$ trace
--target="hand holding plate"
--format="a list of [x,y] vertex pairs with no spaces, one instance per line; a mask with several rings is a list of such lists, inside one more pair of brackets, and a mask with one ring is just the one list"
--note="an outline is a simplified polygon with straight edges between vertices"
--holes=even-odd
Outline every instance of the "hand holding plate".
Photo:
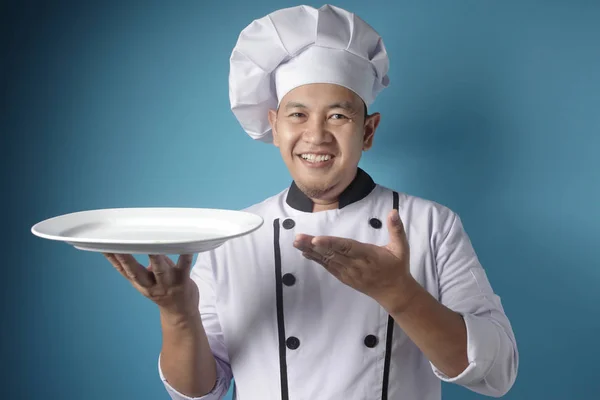
[[150,255],[150,264],[147,268],[140,264],[131,254],[113,254],[105,253],[103,254],[119,273],[127,279],[141,293],[159,306],[162,316],[175,321],[189,318],[198,315],[198,309],[199,295],[197,286],[190,277],[190,272],[193,256],[186,254],[180,256],[176,265],[169,257],[162,255]]

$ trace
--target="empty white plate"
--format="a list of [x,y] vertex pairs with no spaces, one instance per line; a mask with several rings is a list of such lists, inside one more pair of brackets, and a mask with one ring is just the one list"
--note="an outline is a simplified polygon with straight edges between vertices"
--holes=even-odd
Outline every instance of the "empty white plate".
[[246,212],[229,210],[198,208],[116,208],[76,212],[55,217],[35,224],[31,229],[32,233],[38,237],[65,242],[81,250],[109,253],[134,254],[191,254],[207,251],[218,247],[230,239],[251,233],[263,224],[263,220],[260,216]]

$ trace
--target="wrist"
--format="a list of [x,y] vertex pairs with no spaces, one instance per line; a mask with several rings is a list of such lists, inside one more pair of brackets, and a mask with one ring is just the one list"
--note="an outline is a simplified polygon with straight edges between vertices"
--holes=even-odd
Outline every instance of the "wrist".
[[167,310],[159,308],[160,317],[161,323],[163,327],[178,328],[182,328],[193,327],[202,322],[201,321],[199,310],[192,311],[185,313],[174,312]]
[[398,281],[398,283],[390,287],[382,297],[378,301],[387,312],[391,315],[398,315],[405,312],[414,302],[420,292],[424,290],[422,286],[409,274],[407,276]]

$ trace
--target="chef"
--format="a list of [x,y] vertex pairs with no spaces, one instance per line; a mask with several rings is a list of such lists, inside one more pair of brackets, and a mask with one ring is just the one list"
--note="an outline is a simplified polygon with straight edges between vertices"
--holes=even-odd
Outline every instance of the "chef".
[[223,399],[234,380],[234,398],[240,400],[387,400],[440,400],[442,381],[452,382],[481,394],[499,398],[513,386],[518,368],[518,352],[511,325],[485,274],[458,215],[445,206],[379,185],[358,164],[362,153],[371,147],[381,114],[368,114],[368,107],[389,83],[387,53],[381,37],[358,16],[339,8],[301,6],[279,10],[251,23],[241,33],[230,59],[230,99],[233,112],[251,138],[276,145],[293,179],[291,185],[275,195],[245,210],[263,216],[265,223],[254,233],[229,241],[217,249],[200,254],[192,268],[190,255],[181,256],[176,265],[165,257],[151,256],[151,266],[147,271],[126,255],[105,255],[133,284],[160,306],[164,345],[158,359],[159,374],[172,399]]

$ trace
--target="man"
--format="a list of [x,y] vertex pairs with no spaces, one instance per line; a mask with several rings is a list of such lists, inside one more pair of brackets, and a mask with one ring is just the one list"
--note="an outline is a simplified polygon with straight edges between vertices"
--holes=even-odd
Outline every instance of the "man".
[[444,206],[379,186],[358,165],[362,152],[370,148],[381,116],[366,112],[378,93],[388,85],[388,60],[383,41],[369,25],[349,12],[329,5],[318,9],[302,6],[277,11],[249,25],[241,34],[231,57],[230,94],[233,112],[250,137],[276,145],[294,181],[290,187],[247,210],[263,216],[265,224],[254,233],[229,241],[215,250],[200,254],[190,275],[192,256],[182,255],[175,266],[167,257],[152,256],[148,271],[130,256],[106,255],[114,266],[160,308],[163,342],[158,371],[172,399],[222,399],[234,377],[237,399],[397,399],[408,400],[441,399],[441,381],[454,382],[482,394],[498,397],[506,393],[514,382],[518,367],[518,353],[512,329],[463,228],[460,217]]

